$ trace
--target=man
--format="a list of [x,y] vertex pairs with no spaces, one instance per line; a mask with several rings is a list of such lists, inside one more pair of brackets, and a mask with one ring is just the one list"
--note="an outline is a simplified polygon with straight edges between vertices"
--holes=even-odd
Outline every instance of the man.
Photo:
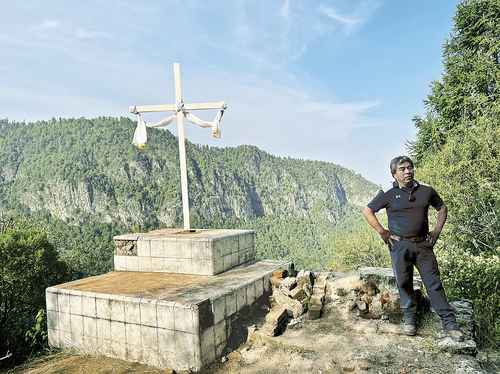
[[[414,178],[414,166],[412,160],[405,156],[400,156],[393,159],[390,164],[391,173],[395,181],[390,189],[386,192],[380,191],[370,203],[364,208],[363,213],[367,221],[379,234],[384,242],[388,244],[400,297],[400,304],[404,317],[402,328],[403,333],[410,335],[416,335],[416,311],[417,307],[413,287],[413,271],[416,266],[424,283],[431,305],[441,319],[443,328],[447,334],[455,340],[459,341],[463,340],[463,335],[458,327],[454,311],[448,302],[440,279],[437,261],[432,248],[438,239],[447,218],[447,208],[438,194],[432,187],[418,182]],[[438,211],[436,226],[429,233],[428,216],[429,204]],[[375,215],[379,210],[385,208],[388,216],[388,230],[382,226]]]

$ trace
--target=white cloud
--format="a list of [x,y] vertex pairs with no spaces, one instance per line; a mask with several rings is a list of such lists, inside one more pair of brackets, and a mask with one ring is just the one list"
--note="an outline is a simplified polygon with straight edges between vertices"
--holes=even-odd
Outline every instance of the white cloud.
[[355,17],[342,15],[337,12],[337,10],[332,7],[328,7],[324,5],[320,5],[319,10],[320,13],[335,21],[336,21],[345,26],[350,27],[351,27],[361,22],[361,20],[360,19]]
[[111,38],[111,36],[109,33],[97,31],[93,31],[82,28],[78,28],[75,32],[75,36],[79,39],[84,40],[107,39]]
[[340,11],[338,7],[331,4],[321,4],[317,9],[320,15],[324,16],[342,29],[346,34],[350,34],[358,30],[372,17],[374,13],[382,4],[377,0],[361,0],[353,3],[355,4],[349,3],[349,7],[343,6],[344,11]]
[[45,29],[55,29],[59,28],[61,24],[60,21],[52,19],[47,19],[43,21],[42,21],[40,25],[40,28]]

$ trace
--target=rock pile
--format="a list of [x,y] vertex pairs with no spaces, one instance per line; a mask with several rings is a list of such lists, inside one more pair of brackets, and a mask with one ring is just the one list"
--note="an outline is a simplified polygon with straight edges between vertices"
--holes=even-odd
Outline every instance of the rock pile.
[[[288,324],[295,325],[299,323],[305,318],[306,314],[309,319],[316,319],[320,317],[325,300],[327,283],[330,273],[314,273],[310,271],[302,271],[295,273],[293,269],[289,271],[283,270],[274,272],[270,280],[272,286],[271,309],[261,330],[265,334],[271,336],[275,336],[281,333],[285,329]],[[282,312],[285,311],[286,315]]]
[[[355,314],[356,316],[367,319],[389,319],[396,320],[401,317],[401,313],[399,305],[399,294],[396,285],[395,278],[390,269],[380,268],[362,268],[358,274],[349,275],[345,274],[336,278],[329,282],[331,299],[338,304],[345,305],[346,310]],[[421,280],[415,276],[414,286],[417,304],[422,311],[428,310],[428,303],[421,290],[422,284]]]

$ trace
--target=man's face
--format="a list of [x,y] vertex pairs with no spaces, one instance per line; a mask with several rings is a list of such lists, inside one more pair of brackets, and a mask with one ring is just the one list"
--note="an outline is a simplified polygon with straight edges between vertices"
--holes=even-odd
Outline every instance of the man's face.
[[398,164],[395,174],[393,175],[397,182],[401,185],[407,185],[413,182],[414,174],[414,169],[410,162],[405,161],[405,162]]

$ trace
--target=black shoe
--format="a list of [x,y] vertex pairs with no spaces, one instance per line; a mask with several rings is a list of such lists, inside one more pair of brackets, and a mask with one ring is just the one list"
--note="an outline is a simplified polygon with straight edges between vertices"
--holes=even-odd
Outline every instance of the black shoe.
[[406,322],[401,325],[401,330],[403,334],[410,336],[414,336],[416,335],[416,331],[417,329],[415,324],[407,323]]
[[464,341],[464,334],[457,328],[453,329],[447,330],[445,332],[447,336],[451,338],[455,341],[458,342],[460,342]]

